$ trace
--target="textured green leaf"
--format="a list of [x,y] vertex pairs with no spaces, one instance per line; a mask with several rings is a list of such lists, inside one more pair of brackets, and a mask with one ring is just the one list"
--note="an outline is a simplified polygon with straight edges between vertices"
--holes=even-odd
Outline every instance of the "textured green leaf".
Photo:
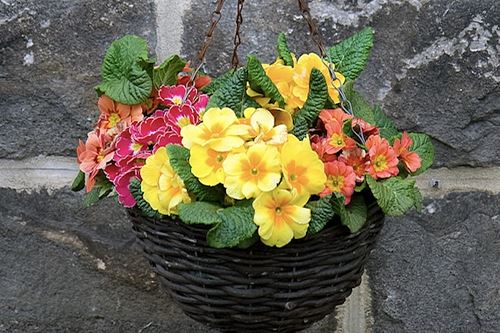
[[168,58],[158,67],[154,69],[153,73],[153,77],[154,87],[158,90],[161,86],[170,85],[175,85],[177,81],[177,77],[178,73],[182,71],[186,63],[185,61],[181,59],[178,55],[173,55]]
[[138,178],[133,178],[130,183],[129,188],[132,195],[136,201],[136,208],[138,208],[144,216],[156,219],[160,219],[162,215],[157,211],[152,208],[149,203],[145,201],[143,197],[143,193],[141,189],[141,182]]
[[229,80],[227,80],[223,86],[217,90],[215,92],[210,99],[206,108],[208,110],[209,108],[216,107],[222,108],[227,107],[231,109],[236,113],[238,117],[242,117],[242,106],[245,94],[246,94],[247,72],[246,68],[239,68]]
[[281,58],[286,66],[293,66],[294,65],[292,56],[287,44],[287,42],[285,34],[281,32],[278,35],[277,47],[278,51],[279,58]]
[[126,104],[137,104],[142,102],[148,98],[151,92],[153,85],[152,80],[147,69],[140,65],[148,61],[148,54],[147,43],[142,39],[136,36],[128,35],[117,40],[112,43],[105,56],[102,68],[102,78],[103,82],[97,87],[98,91],[102,92],[114,100]]
[[374,113],[373,109],[363,96],[359,93],[354,90],[354,81],[345,81],[347,82],[343,85],[343,89],[345,93],[347,98],[351,103],[353,113],[355,117],[360,118],[373,125],[376,125]]
[[84,196],[83,206],[85,207],[89,207],[96,203],[100,198],[99,193],[100,195],[100,188],[96,186],[94,186],[94,187],[90,192],[86,192]]
[[301,140],[306,136],[310,128],[314,126],[320,112],[323,109],[328,97],[327,85],[324,76],[318,69],[314,68],[311,72],[309,86],[309,92],[308,97],[302,109],[295,113],[293,121],[294,125],[293,132],[294,135]]
[[207,232],[207,240],[209,245],[216,248],[234,247],[252,238],[257,230],[257,227],[253,221],[254,209],[250,206],[235,206],[233,207],[229,207],[219,211],[218,213],[222,220],[221,222]]
[[166,147],[170,162],[173,169],[180,177],[184,182],[185,186],[189,193],[195,194],[197,200],[202,201],[216,202],[222,200],[224,196],[224,190],[219,186],[211,187],[203,185],[192,173],[189,161],[190,154],[188,149],[179,145],[170,144]]
[[79,171],[73,182],[71,186],[71,190],[77,192],[83,189],[85,185],[85,174],[81,171]]
[[365,202],[363,196],[359,195],[354,195],[352,198],[350,203],[346,207],[344,204],[344,200],[345,200],[343,196],[338,196],[332,200],[334,209],[336,213],[340,215],[341,220],[342,224],[348,227],[352,233],[358,232],[363,226],[366,222],[367,218],[367,207]]
[[408,133],[413,142],[412,146],[410,147],[410,151],[414,151],[420,156],[422,165],[413,175],[417,175],[427,170],[433,163],[435,154],[435,150],[430,138],[428,135],[420,133]]
[[316,201],[310,201],[305,207],[311,209],[311,220],[307,232],[308,235],[313,235],[317,233],[323,229],[326,225],[333,217],[335,213],[331,201],[332,195],[328,195],[323,197]]
[[398,177],[394,177],[383,180],[376,180],[367,174],[366,178],[369,186],[380,207],[381,207],[385,214],[395,216],[400,216],[404,214],[413,207],[418,208],[421,204],[421,196],[419,190],[415,186],[415,180],[410,178],[402,179]]
[[373,46],[373,38],[374,32],[372,28],[368,27],[328,49],[327,52],[331,60],[336,65],[336,70],[342,73],[347,78],[352,80],[356,79],[365,67],[370,54],[370,51]]
[[230,70],[216,78],[212,79],[210,83],[202,88],[202,92],[211,96],[212,95],[219,89],[223,86],[231,79],[234,74],[234,69],[230,69]]
[[284,108],[285,103],[283,98],[277,88],[271,80],[266,74],[264,70],[260,61],[254,56],[251,55],[247,57],[248,80],[251,88],[255,91],[262,93],[267,97],[271,98],[271,102],[277,101],[279,103],[280,107]]
[[380,130],[380,136],[387,139],[391,142],[399,133],[393,121],[389,117],[388,118],[380,107],[381,106],[376,106],[373,110],[375,124]]
[[222,220],[217,211],[224,209],[218,205],[206,202],[191,202],[193,203],[183,204],[184,203],[179,204],[179,217],[184,223],[189,224],[204,224],[209,225],[216,224],[222,222]]

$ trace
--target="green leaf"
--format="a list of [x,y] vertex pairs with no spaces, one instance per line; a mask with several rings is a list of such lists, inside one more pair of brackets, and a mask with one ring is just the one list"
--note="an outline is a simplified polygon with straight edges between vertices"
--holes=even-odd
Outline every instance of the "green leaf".
[[306,136],[310,128],[314,126],[320,112],[323,108],[327,100],[328,96],[327,86],[324,75],[317,69],[315,67],[311,72],[309,86],[309,94],[303,107],[299,111],[295,113],[293,121],[294,125],[293,132],[294,135],[301,140]]
[[372,28],[368,27],[328,49],[327,52],[331,60],[335,65],[335,69],[343,74],[347,78],[352,80],[356,79],[365,67],[370,54],[370,51],[373,46],[373,39],[374,32]]
[[141,212],[144,216],[156,219],[160,219],[162,215],[157,211],[152,208],[149,203],[145,201],[143,197],[143,193],[141,189],[141,182],[138,178],[133,178],[130,183],[129,188],[132,195],[136,201],[136,206]]
[[230,79],[226,81],[224,85],[215,92],[210,99],[206,108],[207,110],[213,107],[218,107],[220,108],[227,107],[231,109],[235,112],[238,117],[242,117],[242,105],[246,90],[247,76],[247,72],[246,68],[239,68]]
[[112,43],[105,56],[102,68],[102,78],[103,82],[95,89],[104,93],[112,99],[125,104],[137,104],[142,102],[148,98],[153,87],[152,80],[148,73],[148,69],[140,65],[148,61],[148,50],[146,41],[136,36],[128,35],[117,40]]
[[81,171],[79,171],[73,182],[71,186],[71,190],[77,192],[83,189],[85,185],[85,174]]
[[338,196],[332,200],[335,212],[340,215],[341,222],[350,229],[351,233],[355,233],[359,231],[363,226],[366,222],[367,218],[367,207],[365,202],[363,196],[359,195],[354,195],[352,198],[350,203],[346,207],[344,204],[344,200],[345,200],[343,196]]
[[216,224],[222,222],[222,220],[218,213],[222,208],[218,205],[206,202],[200,202],[194,202],[186,204],[179,204],[179,217],[184,223],[189,224],[202,224],[209,225]]
[[279,58],[283,59],[284,65],[293,67],[294,65],[292,56],[287,44],[287,41],[284,33],[280,32],[278,35],[277,47],[278,51]]
[[385,114],[379,106],[375,106],[373,110],[375,124],[380,130],[380,136],[392,142],[393,140],[399,133],[393,121],[388,117]]
[[427,170],[433,163],[435,154],[435,150],[430,138],[428,135],[420,133],[408,133],[413,142],[412,146],[410,147],[410,151],[414,151],[420,156],[421,160],[421,167],[412,175],[417,175]]
[[222,200],[224,196],[224,190],[219,186],[211,187],[203,185],[192,173],[189,161],[190,153],[188,149],[179,145],[169,144],[166,148],[172,168],[180,177],[183,180],[187,190],[191,193],[195,195],[197,200],[202,201],[216,202]]
[[277,88],[271,80],[266,74],[260,62],[255,56],[251,55],[247,57],[247,61],[248,79],[250,86],[254,91],[262,93],[267,97],[271,98],[271,102],[277,101],[282,109],[285,107],[285,102],[283,97]]
[[254,209],[250,206],[236,206],[232,207],[229,207],[222,210],[218,213],[222,220],[222,221],[207,232],[207,241],[210,246],[217,248],[233,247],[252,238],[257,229],[257,227],[253,221]]
[[332,206],[331,202],[332,194],[325,196],[316,201],[312,201],[308,203],[305,207],[311,209],[311,220],[307,232],[308,235],[313,235],[317,233],[323,229],[326,225],[333,217],[335,213]]
[[216,78],[212,79],[210,83],[202,88],[202,92],[209,95],[213,95],[216,91],[226,84],[231,78],[235,72],[234,69],[231,69],[222,75]]
[[185,61],[181,59],[178,55],[172,55],[164,61],[160,66],[154,69],[153,74],[153,80],[155,89],[158,89],[162,86],[171,85],[175,85],[177,81],[177,77],[178,73],[182,71],[186,63]]
[[85,193],[84,197],[83,206],[85,207],[89,207],[96,203],[100,198],[100,188],[96,186],[94,186],[92,190],[89,192]]
[[420,207],[422,198],[419,191],[415,186],[415,180],[410,178],[402,179],[398,177],[394,177],[383,180],[376,180],[367,174],[366,179],[371,191],[376,199],[379,206],[381,207],[385,214],[395,216],[400,216],[404,214],[413,207],[418,208]]
[[352,110],[355,117],[360,118],[373,125],[376,125],[374,113],[373,109],[370,105],[365,99],[362,95],[354,90],[354,81],[346,81],[342,88],[344,91],[348,100],[351,102]]

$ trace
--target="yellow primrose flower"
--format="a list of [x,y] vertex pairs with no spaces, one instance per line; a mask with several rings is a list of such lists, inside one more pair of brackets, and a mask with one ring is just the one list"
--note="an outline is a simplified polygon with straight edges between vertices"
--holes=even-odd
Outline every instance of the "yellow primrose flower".
[[253,137],[255,143],[264,142],[273,145],[282,145],[287,139],[287,126],[283,124],[275,126],[275,118],[271,112],[262,108],[246,108],[244,111],[245,118],[249,120],[250,129],[249,133],[251,137]]
[[236,153],[230,153],[223,163],[223,169],[226,176],[224,183],[227,194],[234,199],[253,198],[261,193],[273,190],[277,185],[281,178],[281,169],[279,153],[276,147],[260,143],[250,146],[246,152]]
[[190,148],[195,144],[205,147],[206,146],[216,151],[223,152],[227,152],[243,145],[245,141],[242,137],[248,135],[249,127],[239,123],[235,114],[230,108],[211,108],[204,113],[202,123],[198,125],[187,125],[181,129],[182,143],[186,148]]
[[253,207],[255,211],[254,219],[254,223],[259,226],[258,233],[263,243],[269,246],[274,246],[281,247],[287,244],[294,238],[296,239],[303,238],[306,234],[311,217],[311,210],[303,207],[309,199],[309,195],[298,195],[295,191],[291,191],[278,188],[270,192],[260,194],[253,203]]
[[323,190],[327,179],[324,171],[324,167],[323,163],[312,149],[308,137],[302,141],[290,134],[286,143],[282,146],[281,153],[281,161],[284,178],[284,182],[292,189],[296,190],[300,194],[318,194]]
[[179,203],[189,203],[191,200],[186,189],[185,189],[183,180],[175,173],[170,164],[168,155],[165,147],[161,147],[152,155],[146,159],[146,164],[142,167],[140,172],[142,180],[141,187],[145,201],[149,203],[152,208],[165,215],[177,214],[177,207]]
[[[293,78],[294,71],[292,67],[284,65],[282,59],[277,59],[275,63],[271,64],[264,64],[262,65],[267,75],[275,85],[285,101],[285,109],[292,114],[299,106],[300,101],[292,93],[292,89],[294,85]],[[278,102],[270,103],[270,98],[263,96],[257,92],[253,91],[249,86],[247,89],[247,94],[252,97],[264,108],[269,109],[279,107]],[[296,62],[295,58],[293,55],[294,62]]]
[[225,176],[222,165],[228,154],[228,152],[218,152],[206,146],[205,147],[194,144],[190,150],[190,157],[189,162],[192,168],[191,170],[193,174],[199,179],[202,184],[209,186],[213,186],[224,182]]
[[335,87],[338,87],[345,82],[345,78],[342,74],[335,72],[337,78],[332,84],[332,82],[328,67],[318,55],[314,53],[304,54],[300,56],[294,69],[293,79],[294,85],[291,93],[299,100],[299,107],[302,107],[308,96],[310,75],[313,68],[319,69],[326,79],[328,88],[328,92],[330,96],[335,103],[339,103],[339,95]]

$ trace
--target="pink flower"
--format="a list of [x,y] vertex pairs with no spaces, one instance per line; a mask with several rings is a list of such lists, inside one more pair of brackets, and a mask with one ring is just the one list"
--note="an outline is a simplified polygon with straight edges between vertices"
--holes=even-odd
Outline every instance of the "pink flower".
[[140,172],[141,167],[145,164],[145,160],[150,153],[147,153],[139,157],[127,157],[122,159],[114,165],[108,166],[105,170],[106,175],[113,184],[118,195],[119,202],[126,207],[132,207],[136,205],[136,201],[130,191],[129,186],[132,178],[136,178],[141,179]]
[[100,170],[103,170],[113,158],[114,152],[111,148],[106,146],[106,136],[98,130],[96,130],[89,133],[87,140],[83,146],[81,142],[77,150],[77,160],[80,161],[80,170],[86,174],[86,191],[90,192],[95,184],[95,178]]
[[[174,105],[167,111],[165,113],[166,120],[173,130],[173,131],[179,135],[182,128],[186,126],[191,124],[196,126],[200,121],[199,112],[194,108],[196,107],[189,105],[185,104],[180,106]],[[204,111],[204,105],[203,108]]]
[[197,95],[197,89],[193,87],[187,87],[183,85],[177,85],[175,86],[163,86],[159,89],[158,94],[159,98],[164,105],[167,106],[177,105],[178,106],[184,104],[192,104],[196,101]]

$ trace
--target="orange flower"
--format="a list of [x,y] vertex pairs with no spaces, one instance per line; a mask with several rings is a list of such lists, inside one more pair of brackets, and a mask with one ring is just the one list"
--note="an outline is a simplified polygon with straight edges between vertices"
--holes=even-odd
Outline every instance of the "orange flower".
[[335,120],[333,120],[325,125],[327,132],[327,140],[328,144],[325,150],[327,154],[334,154],[343,149],[351,149],[355,147],[357,143],[353,139],[346,135],[343,131],[343,124]]
[[352,194],[354,193],[354,189],[356,181],[356,175],[352,167],[345,164],[345,163],[338,161],[331,162],[325,163],[325,172],[327,176],[327,180],[323,192],[319,195],[323,196],[327,195],[331,193],[338,193],[342,194],[345,198],[345,203],[346,205],[350,202]]
[[105,135],[100,133],[99,131],[93,131],[88,134],[88,139],[83,147],[82,142],[77,149],[77,160],[80,161],[80,170],[86,174],[86,191],[90,193],[95,183],[95,178],[99,171],[104,169],[113,158],[115,152],[106,148],[106,142]]
[[368,170],[371,176],[375,179],[382,178],[386,178],[397,175],[399,172],[397,155],[393,148],[391,147],[386,139],[384,139],[377,135],[372,135],[374,136],[370,136],[366,142],[366,146],[369,150],[370,165]]
[[356,176],[356,181],[361,182],[364,180],[364,176],[368,168],[369,163],[366,156],[366,152],[362,149],[356,147],[349,150],[344,150],[340,156],[339,156],[338,160],[352,167]]
[[353,116],[346,113],[340,108],[335,108],[337,109],[324,109],[320,112],[319,117],[323,122],[325,124],[327,124],[335,120],[341,124],[343,124],[346,120],[354,118],[353,117]]
[[141,104],[133,105],[126,105],[114,101],[106,95],[102,95],[98,101],[98,107],[100,111],[100,114],[97,127],[101,132],[106,134],[111,137],[115,136],[126,128],[129,127],[132,122],[137,122],[143,120],[143,110]]
[[419,169],[421,166],[421,159],[419,155],[415,152],[409,150],[413,142],[410,136],[405,132],[403,132],[401,139],[396,139],[394,142],[393,148],[407,170],[412,173]]

